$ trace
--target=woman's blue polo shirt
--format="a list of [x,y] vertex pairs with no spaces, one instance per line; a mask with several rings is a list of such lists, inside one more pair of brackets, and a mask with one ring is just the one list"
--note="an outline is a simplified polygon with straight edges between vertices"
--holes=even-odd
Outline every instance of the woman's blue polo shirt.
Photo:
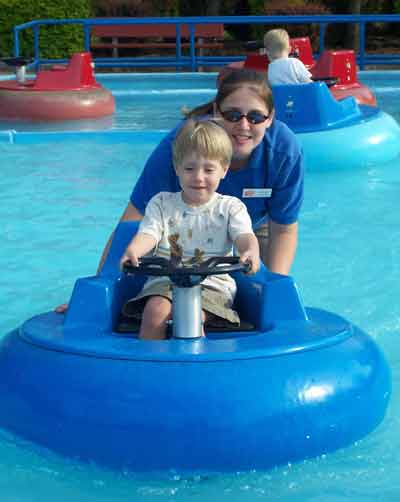
[[[290,224],[297,221],[303,198],[304,178],[303,157],[301,148],[295,134],[283,123],[275,119],[272,124],[267,130],[262,141],[253,151],[247,165],[238,171],[228,170],[227,174],[218,187],[218,193],[235,196],[241,199],[246,205],[254,226],[270,218],[275,222],[281,224]],[[150,156],[134,188],[130,198],[131,203],[143,214],[149,201],[153,196],[162,191],[180,192],[179,181],[174,170],[172,160],[172,143],[179,127],[172,131],[163,139]]]

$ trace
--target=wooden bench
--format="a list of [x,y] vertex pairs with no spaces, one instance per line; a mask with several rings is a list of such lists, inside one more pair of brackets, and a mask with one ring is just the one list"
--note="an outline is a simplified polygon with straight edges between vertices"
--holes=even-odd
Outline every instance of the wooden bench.
[[[112,49],[112,57],[119,57],[119,49],[176,49],[177,43],[177,25],[173,24],[117,24],[105,25],[93,25],[91,29],[91,49]],[[199,50],[201,56],[203,49],[212,48],[223,48],[224,24],[199,24],[195,26],[195,48]],[[181,40],[181,48],[186,48],[190,47],[190,36],[189,25],[181,25],[180,42]]]

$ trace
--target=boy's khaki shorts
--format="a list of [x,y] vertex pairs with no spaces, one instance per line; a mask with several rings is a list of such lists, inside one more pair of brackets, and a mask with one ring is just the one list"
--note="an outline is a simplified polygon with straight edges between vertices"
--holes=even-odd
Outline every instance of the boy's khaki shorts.
[[[134,298],[129,300],[123,307],[122,311],[125,316],[141,319],[145,303],[150,296],[161,296],[167,298],[172,302],[172,287],[170,283],[164,282],[159,282],[146,288]],[[202,309],[214,315],[235,324],[239,324],[240,320],[238,315],[228,304],[226,297],[221,293],[205,286],[202,286]]]

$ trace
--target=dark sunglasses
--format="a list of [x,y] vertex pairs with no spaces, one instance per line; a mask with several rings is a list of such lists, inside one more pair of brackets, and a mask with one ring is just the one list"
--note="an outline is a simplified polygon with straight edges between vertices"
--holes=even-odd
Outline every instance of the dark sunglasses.
[[266,121],[270,117],[267,115],[265,115],[258,111],[254,110],[250,111],[246,114],[245,114],[238,110],[230,110],[222,111],[220,108],[219,111],[223,118],[229,122],[238,122],[244,117],[251,124],[260,124]]

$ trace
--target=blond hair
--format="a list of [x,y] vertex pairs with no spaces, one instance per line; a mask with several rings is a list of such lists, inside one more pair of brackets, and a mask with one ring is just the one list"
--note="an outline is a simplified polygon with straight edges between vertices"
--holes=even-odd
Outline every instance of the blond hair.
[[283,29],[274,29],[267,32],[264,37],[264,46],[266,50],[269,57],[274,58],[280,57],[283,52],[290,50],[290,40],[289,35],[287,31]]
[[209,159],[216,160],[225,166],[230,164],[233,152],[231,139],[223,127],[216,122],[215,119],[209,119],[197,120],[189,117],[178,132],[173,144],[173,161],[175,168],[179,166],[187,155],[194,153]]

